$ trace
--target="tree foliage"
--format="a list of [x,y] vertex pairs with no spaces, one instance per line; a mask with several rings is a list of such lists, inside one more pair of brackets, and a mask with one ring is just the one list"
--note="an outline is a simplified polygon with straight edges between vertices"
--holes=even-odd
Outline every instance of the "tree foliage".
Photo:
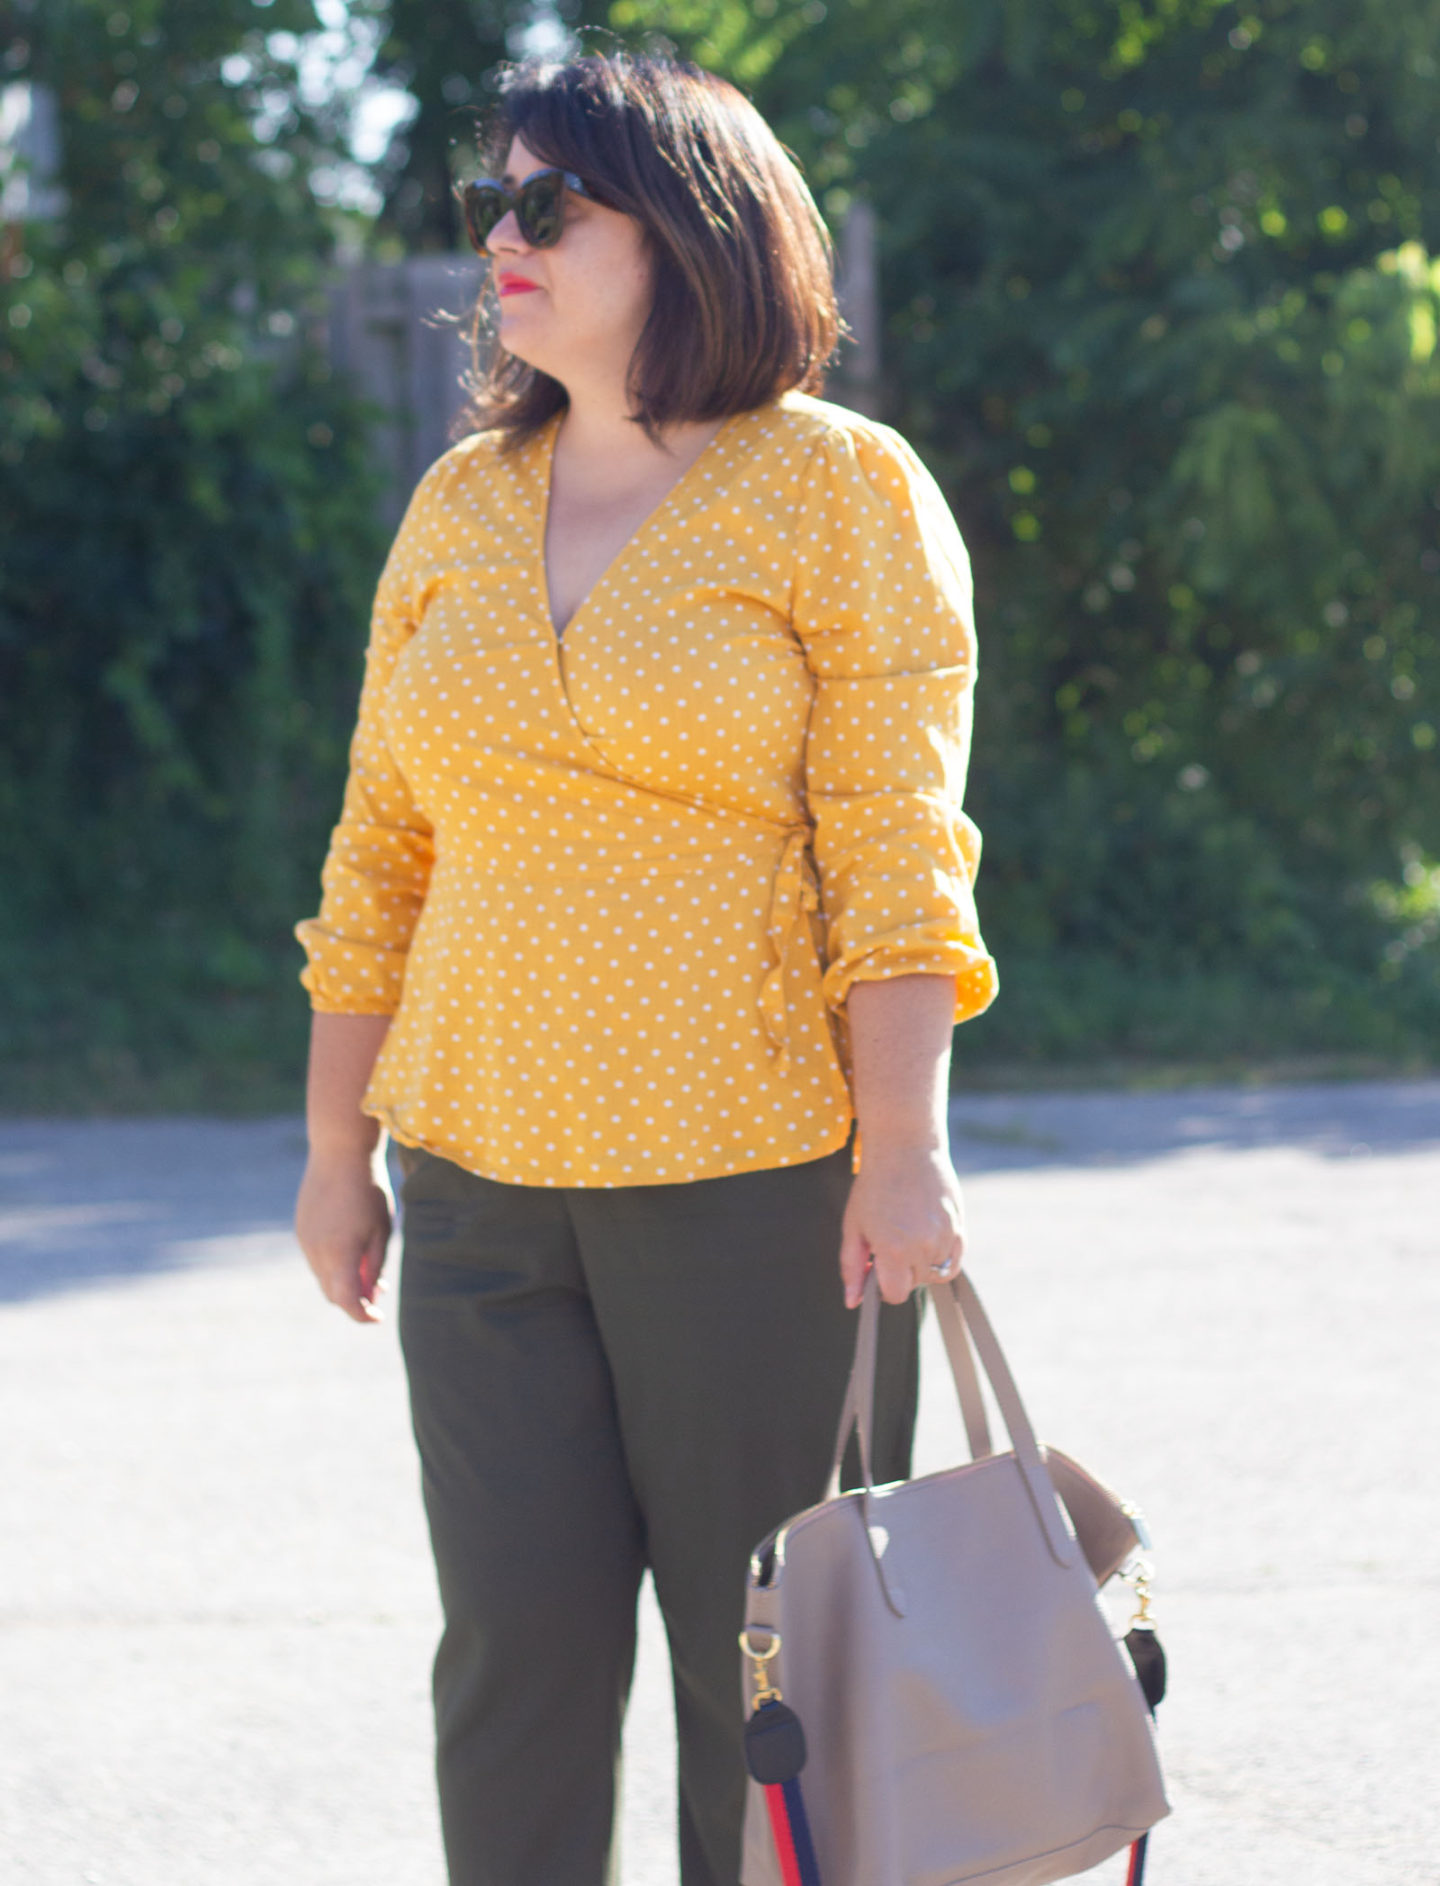
[[285,933],[306,897],[337,791],[368,594],[380,556],[360,415],[306,341],[319,265],[333,244],[307,171],[333,150],[333,129],[296,106],[295,37],[314,23],[303,0],[280,0],[260,14],[247,0],[45,0],[44,8],[10,6],[5,22],[8,69],[58,93],[63,131],[64,217],[9,232],[0,307],[4,424],[0,444],[0,871],[7,885],[0,948],[8,994],[0,1047],[34,1057],[224,1041],[235,1052],[294,1005],[275,996],[291,972]]

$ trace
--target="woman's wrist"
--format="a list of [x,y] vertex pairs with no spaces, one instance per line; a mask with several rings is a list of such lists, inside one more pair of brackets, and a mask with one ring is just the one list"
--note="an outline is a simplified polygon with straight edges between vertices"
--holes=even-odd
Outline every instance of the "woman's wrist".
[[867,1160],[884,1159],[926,1158],[948,1153],[948,1136],[944,1125],[933,1121],[907,1126],[888,1122],[883,1126],[868,1125],[862,1118],[857,1120],[857,1132]]
[[351,1166],[371,1170],[379,1157],[383,1156],[382,1131],[378,1122],[362,1115],[355,1123],[311,1125],[308,1135],[310,1161],[315,1165],[335,1169]]

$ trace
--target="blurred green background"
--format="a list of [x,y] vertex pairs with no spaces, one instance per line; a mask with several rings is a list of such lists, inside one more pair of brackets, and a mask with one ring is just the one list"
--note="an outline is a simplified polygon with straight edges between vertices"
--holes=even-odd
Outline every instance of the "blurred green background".
[[314,907],[318,866],[338,803],[371,589],[385,548],[370,414],[316,341],[336,261],[455,247],[450,188],[497,61],[580,28],[584,44],[668,42],[744,85],[798,156],[832,224],[860,197],[878,215],[884,416],[914,441],[945,485],[977,563],[983,667],[970,805],[987,838],[980,906],[1005,991],[960,1038],[963,1082],[1295,1068],[1339,1072],[1434,1065],[1440,1021],[1440,0],[615,0],[578,15],[497,0],[0,0],[6,112],[55,101],[52,173],[9,154],[0,243],[0,1047],[5,1107],[293,1106],[307,1019],[290,925]]

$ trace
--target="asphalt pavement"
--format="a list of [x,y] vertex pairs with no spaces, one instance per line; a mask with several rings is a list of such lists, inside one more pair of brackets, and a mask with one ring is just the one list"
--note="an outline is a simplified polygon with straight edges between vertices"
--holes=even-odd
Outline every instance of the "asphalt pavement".
[[[438,1620],[393,1327],[357,1329],[320,1301],[287,1231],[304,1146],[296,1120],[0,1121],[0,1883],[20,1886],[443,1886],[429,1769],[428,1663]],[[1160,1728],[1176,1814],[1155,1834],[1148,1886],[1440,1886],[1440,1471],[1440,1081],[1152,1094],[985,1096],[956,1103],[954,1144],[971,1209],[972,1263],[1039,1430],[1143,1505],[1156,1541],[1158,1614],[1173,1670]],[[648,1600],[627,1750],[623,1886],[675,1886],[671,1726],[662,1635]],[[961,1438],[938,1348],[928,1330],[919,1470],[956,1459]],[[1119,1886],[1118,1860],[1088,1877]]]

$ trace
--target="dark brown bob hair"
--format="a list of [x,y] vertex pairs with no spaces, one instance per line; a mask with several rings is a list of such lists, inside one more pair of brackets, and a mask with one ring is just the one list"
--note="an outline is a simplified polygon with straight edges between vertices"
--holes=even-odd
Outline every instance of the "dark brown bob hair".
[[[636,219],[645,234],[654,269],[654,300],[629,370],[632,416],[652,438],[673,422],[723,418],[761,405],[793,388],[818,394],[841,331],[836,305],[832,244],[796,164],[754,106],[734,86],[686,61],[611,51],[562,60],[528,60],[505,70],[497,112],[485,129],[480,150],[489,174],[499,175],[515,135],[542,161],[577,173],[601,202]],[[465,429],[498,430],[505,450],[519,445],[568,403],[562,384],[486,340],[494,325],[493,291],[487,279],[476,318],[476,371]]]

